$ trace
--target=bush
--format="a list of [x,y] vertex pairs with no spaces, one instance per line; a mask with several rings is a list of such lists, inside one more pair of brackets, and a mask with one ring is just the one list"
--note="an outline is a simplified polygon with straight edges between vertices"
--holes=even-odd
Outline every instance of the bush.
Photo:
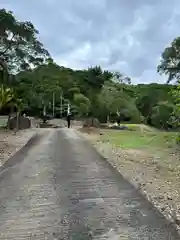
[[126,115],[130,120],[132,123],[141,123],[142,121],[142,117],[139,111],[134,103],[135,102],[131,102],[127,104]]
[[172,117],[172,114],[174,110],[174,105],[170,104],[167,102],[162,102],[160,103],[152,109],[151,120],[151,124],[155,127],[160,128],[167,129],[169,128]]
[[82,94],[81,93],[78,93],[74,94],[74,104],[76,105],[78,112],[79,116],[86,116],[89,112],[91,104],[90,100]]
[[176,139],[176,143],[179,144],[180,144],[180,133]]

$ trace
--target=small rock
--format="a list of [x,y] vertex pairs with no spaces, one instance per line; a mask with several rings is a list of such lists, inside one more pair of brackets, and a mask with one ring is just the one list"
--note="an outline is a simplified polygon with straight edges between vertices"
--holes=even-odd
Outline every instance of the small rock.
[[176,218],[174,221],[175,223],[176,224],[180,226],[180,220]]
[[165,207],[161,207],[161,211],[165,212],[164,211],[166,210]]
[[156,199],[161,200],[165,198],[163,197],[165,196],[161,195],[156,197],[158,198]]
[[173,198],[169,196],[168,195],[167,200],[173,200]]
[[147,185],[144,183],[140,183],[141,186],[144,187]]

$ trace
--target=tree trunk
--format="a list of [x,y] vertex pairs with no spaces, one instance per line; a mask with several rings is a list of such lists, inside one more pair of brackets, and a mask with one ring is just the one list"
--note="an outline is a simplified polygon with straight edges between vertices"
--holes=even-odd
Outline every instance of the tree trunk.
[[13,113],[13,112],[14,109],[12,105],[10,108],[10,111],[8,115],[7,126],[6,124],[8,130],[9,128],[10,130],[10,123],[11,117]]
[[16,116],[16,131],[20,130],[19,129],[19,117],[20,113],[21,112],[17,111]]
[[19,111],[17,111],[16,114],[16,128],[14,130],[14,134],[16,134],[19,129]]
[[110,121],[110,115],[108,115],[107,118],[107,123],[111,122]]

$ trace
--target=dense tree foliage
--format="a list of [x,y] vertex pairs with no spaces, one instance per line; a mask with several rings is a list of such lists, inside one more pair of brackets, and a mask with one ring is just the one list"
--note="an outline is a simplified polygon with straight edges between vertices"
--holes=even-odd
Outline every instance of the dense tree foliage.
[[13,89],[8,88],[2,84],[1,83],[0,92],[0,110],[1,110],[9,104],[12,100],[14,96],[14,94],[12,90]]
[[21,22],[16,19],[12,12],[8,11],[4,9],[0,9],[0,72],[1,92],[0,98],[1,106],[1,111],[6,106],[10,107],[10,111],[11,113],[15,107],[18,113],[23,106],[23,100],[18,97],[14,90],[15,76],[11,73],[15,74],[20,71],[29,69],[43,63],[50,61],[50,57],[48,52],[43,46],[41,42],[37,39],[38,31],[34,27],[31,22]]
[[173,118],[173,123],[175,126],[179,126],[180,122],[180,76],[180,37],[176,37],[172,42],[170,46],[166,47],[162,54],[161,59],[161,61],[158,67],[158,72],[162,74],[164,74],[168,76],[168,83],[172,81],[173,80],[175,80],[175,84],[171,92],[171,94],[174,100],[175,106],[174,110],[172,116],[173,114],[172,120]]
[[32,65],[36,65],[41,64],[50,57],[48,51],[44,49],[42,44],[37,38],[38,32],[35,28],[31,22],[21,22],[17,20],[14,16],[12,12],[7,11],[4,9],[0,9],[0,62],[2,66],[6,64],[8,70],[13,72],[18,71],[25,69],[29,69]]
[[38,66],[38,67],[32,70],[22,72],[16,75],[16,84],[15,88],[19,95],[24,101],[25,105],[30,109],[31,114],[38,114],[42,109],[45,104],[48,112],[52,114],[53,92],[55,95],[55,112],[58,116],[61,103],[61,97],[63,94],[63,108],[66,112],[66,107],[64,103],[69,103],[73,106],[74,114],[81,117],[90,116],[96,117],[100,120],[104,122],[108,120],[116,120],[118,114],[122,116],[122,121],[130,121],[136,123],[144,122],[160,128],[167,128],[171,127],[170,120],[175,108],[175,102],[174,97],[169,93],[176,88],[172,85],[166,84],[146,84],[134,85],[122,81],[114,81],[113,73],[103,71],[99,66],[85,70],[78,70],[78,71],[63,67],[62,67],[52,62],[47,64]]
[[168,75],[168,82],[169,82],[174,79],[179,80],[180,76],[180,37],[177,37],[179,38],[174,39],[170,46],[165,48],[164,52],[162,53],[160,65],[158,67],[158,72],[162,74]]

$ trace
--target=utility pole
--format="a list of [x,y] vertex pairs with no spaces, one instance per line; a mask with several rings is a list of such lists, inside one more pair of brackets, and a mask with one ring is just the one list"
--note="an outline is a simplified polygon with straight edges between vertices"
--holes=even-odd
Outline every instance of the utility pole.
[[60,100],[60,116],[62,117],[63,108],[62,104],[63,100],[63,96],[61,91]]
[[45,102],[42,98],[43,111],[43,116],[46,116],[46,107]]
[[53,91],[53,118],[55,114],[55,93]]
[[70,104],[68,102],[67,114],[68,115],[70,115]]

